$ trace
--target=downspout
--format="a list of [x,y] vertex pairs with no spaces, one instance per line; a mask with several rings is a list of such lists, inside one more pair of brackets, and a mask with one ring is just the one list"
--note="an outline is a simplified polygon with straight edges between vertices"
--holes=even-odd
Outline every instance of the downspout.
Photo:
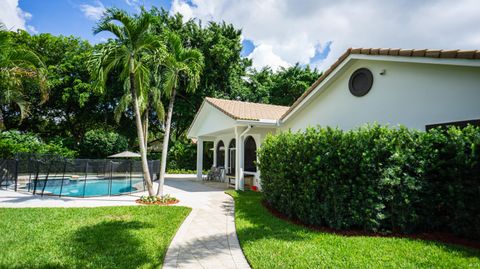
[[253,128],[253,126],[252,125],[248,125],[247,129],[240,135],[240,139],[241,138]]

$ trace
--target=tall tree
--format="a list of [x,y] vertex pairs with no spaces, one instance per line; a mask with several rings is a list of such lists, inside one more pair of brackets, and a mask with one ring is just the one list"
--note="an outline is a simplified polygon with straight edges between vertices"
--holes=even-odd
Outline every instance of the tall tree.
[[131,99],[134,111],[138,142],[142,161],[143,175],[148,188],[149,195],[154,196],[153,185],[149,171],[142,120],[142,105],[144,111],[145,99],[148,94],[148,88],[150,83],[151,73],[147,63],[152,56],[163,54],[161,40],[156,36],[151,34],[150,30],[152,19],[151,15],[143,10],[139,15],[131,16],[124,11],[115,8],[111,8],[106,11],[104,16],[98,23],[94,31],[95,34],[102,32],[109,32],[115,36],[115,40],[106,44],[98,51],[94,52],[90,64],[93,76],[95,80],[96,87],[103,92],[109,74],[113,69],[118,68],[120,73],[120,79],[124,84],[124,90],[130,93],[126,98]]
[[[196,91],[191,93],[186,93],[181,86],[177,92],[172,119],[172,128],[170,136],[170,143],[175,140],[184,141],[184,136],[194,117],[197,110],[200,106],[206,96],[231,99],[236,97],[236,95],[232,95],[238,87],[243,85],[243,77],[246,76],[246,68],[251,65],[251,60],[241,56],[242,47],[241,38],[241,30],[236,28],[232,24],[211,22],[202,24],[202,22],[197,20],[184,20],[181,14],[171,14],[165,10],[153,8],[149,11],[156,17],[155,31],[160,35],[166,31],[172,31],[179,35],[182,42],[185,47],[198,49],[204,57],[204,68]],[[164,103],[164,107],[168,107],[168,103]]]
[[[113,125],[112,104],[119,98],[110,94],[118,92],[114,87],[109,87],[108,93],[101,95],[96,93],[92,88],[90,75],[87,66],[88,59],[90,59],[93,48],[88,42],[76,37],[53,36],[47,33],[32,35],[23,30],[12,34],[13,41],[20,47],[32,50],[41,58],[48,70],[49,99],[41,106],[31,106],[30,115],[18,126],[19,130],[40,133],[45,138],[59,137],[66,138],[74,145],[80,142],[83,136],[88,130],[95,129],[109,125]],[[24,92],[29,95],[32,103],[39,103],[39,89],[34,85],[27,84]],[[16,118],[9,117],[10,125]]]
[[177,90],[180,84],[185,85],[186,92],[190,93],[195,91],[199,83],[201,74],[204,66],[204,59],[202,53],[198,50],[184,47],[180,38],[178,35],[172,32],[166,32],[166,45],[167,53],[162,64],[165,70],[163,76],[164,82],[163,89],[165,95],[170,98],[165,123],[165,127],[161,163],[160,180],[157,195],[163,196],[163,188],[166,169],[167,156],[173,110]]
[[282,67],[277,72],[273,74],[273,84],[270,89],[270,103],[280,105],[289,106],[293,104],[297,98],[299,98],[304,92],[309,87],[322,75],[316,68],[312,69],[308,66],[310,65],[302,66],[298,63],[293,66],[286,68]]
[[28,97],[24,92],[24,81],[27,79],[33,79],[39,84],[41,91],[41,104],[48,98],[48,94],[46,80],[44,65],[38,56],[33,52],[27,49],[20,48],[12,42],[10,33],[6,30],[4,25],[0,23],[0,131],[5,129],[4,120],[2,109],[7,106],[14,104],[20,111],[20,118],[22,119],[29,114],[29,110],[30,102]]

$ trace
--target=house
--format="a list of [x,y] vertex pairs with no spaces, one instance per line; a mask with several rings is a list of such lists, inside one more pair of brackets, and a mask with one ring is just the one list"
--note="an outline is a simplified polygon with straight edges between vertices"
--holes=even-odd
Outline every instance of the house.
[[310,126],[329,126],[347,130],[369,123],[378,123],[384,125],[394,125],[401,124],[414,129],[424,130],[440,125],[457,125],[462,126],[468,123],[480,125],[480,51],[444,50],[361,49],[348,49],[312,86],[289,107],[244,102],[209,98],[205,99],[188,131],[188,137],[197,140],[197,177],[201,179],[203,141],[214,141],[214,166],[225,168],[228,175],[235,179],[235,189],[244,189],[246,178],[254,178],[248,183],[260,187],[260,175],[255,166],[256,151],[268,133],[275,133],[290,130],[295,131],[302,130]]

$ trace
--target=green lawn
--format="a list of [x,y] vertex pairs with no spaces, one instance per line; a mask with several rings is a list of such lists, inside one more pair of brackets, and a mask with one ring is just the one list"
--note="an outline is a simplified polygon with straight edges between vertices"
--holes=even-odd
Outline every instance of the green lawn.
[[253,268],[480,268],[480,251],[436,242],[397,238],[389,238],[358,236],[349,237],[313,231],[285,221],[274,216],[261,205],[261,194],[252,192],[243,192],[227,191],[235,200],[235,212],[237,233],[244,253]]
[[187,208],[174,206],[170,207],[154,206],[132,206],[130,207],[69,208],[36,208],[14,209],[0,209],[0,268],[156,268],[160,267],[170,242],[181,223],[191,210]]

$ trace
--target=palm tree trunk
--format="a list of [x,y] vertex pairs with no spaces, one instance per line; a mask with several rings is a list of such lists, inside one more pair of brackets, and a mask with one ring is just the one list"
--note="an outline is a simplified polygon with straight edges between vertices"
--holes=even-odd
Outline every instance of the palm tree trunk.
[[135,77],[133,72],[131,72],[130,75],[131,92],[132,90],[134,108],[137,134],[139,141],[139,146],[140,150],[143,174],[147,187],[149,195],[152,196],[154,195],[153,185],[150,176],[147,158],[144,138],[143,127],[141,119],[141,115],[138,102],[138,99],[135,87]]
[[3,131],[5,129],[4,120],[3,113],[0,107],[0,131]]
[[170,130],[174,103],[176,94],[176,90],[174,87],[172,94],[169,104],[168,108],[167,117],[165,125],[164,140],[163,138],[162,152],[161,167],[159,184],[158,188],[157,195],[162,196],[163,196],[163,191],[167,160],[168,146],[170,134]]
[[149,117],[148,112],[149,114],[148,106],[145,112],[144,111],[143,128],[145,144],[145,147],[148,152],[148,132],[149,124],[148,119],[149,121]]

